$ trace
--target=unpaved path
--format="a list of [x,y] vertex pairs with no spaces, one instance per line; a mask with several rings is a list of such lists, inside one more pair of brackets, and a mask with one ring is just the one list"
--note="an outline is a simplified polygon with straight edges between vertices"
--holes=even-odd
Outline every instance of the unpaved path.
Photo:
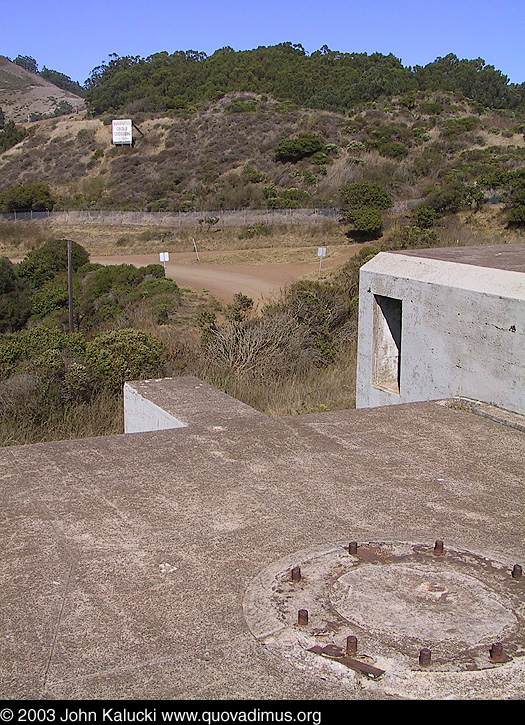
[[[250,297],[257,303],[268,302],[287,286],[305,276],[317,277],[319,270],[319,260],[316,249],[312,249],[312,261],[256,264],[225,264],[220,260],[231,255],[231,251],[199,253],[200,262],[193,253],[170,253],[170,261],[166,263],[166,276],[175,280],[180,287],[187,287],[197,290],[205,290],[221,301],[231,302],[234,294],[240,292]],[[91,261],[103,264],[132,264],[139,267],[159,262],[159,256],[155,254],[131,255],[91,257]],[[358,252],[362,245],[350,245],[332,255],[328,252],[323,260],[321,273],[344,263]],[[247,250],[246,256],[248,260],[252,250]]]

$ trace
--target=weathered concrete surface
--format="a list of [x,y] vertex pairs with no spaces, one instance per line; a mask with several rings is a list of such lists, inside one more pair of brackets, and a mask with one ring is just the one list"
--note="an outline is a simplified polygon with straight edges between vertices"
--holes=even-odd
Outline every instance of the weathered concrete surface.
[[[503,251],[472,248],[447,250],[427,250],[422,254],[380,253],[361,269],[356,404],[358,408],[463,396],[489,403],[520,414],[525,415],[525,275],[520,267],[525,267],[524,245],[506,245]],[[386,315],[381,301],[385,299],[393,301],[401,308],[400,321]]]
[[[340,699],[342,690],[311,669],[300,670],[265,647],[250,631],[243,613],[243,598],[260,571],[294,552],[343,540],[432,542],[440,537],[447,545],[501,561],[510,567],[525,560],[524,433],[461,409],[428,403],[273,420],[258,414],[192,426],[176,430],[1,449],[0,456],[1,515],[0,540],[3,554],[0,565],[0,698],[261,699]],[[345,697],[386,697],[385,693],[371,685]],[[507,695],[525,695],[524,687]],[[492,697],[489,679],[485,698]]]
[[482,267],[525,273],[525,244],[512,244],[488,245],[458,247],[447,247],[411,250],[404,250],[400,252],[393,253],[405,256],[440,260]]

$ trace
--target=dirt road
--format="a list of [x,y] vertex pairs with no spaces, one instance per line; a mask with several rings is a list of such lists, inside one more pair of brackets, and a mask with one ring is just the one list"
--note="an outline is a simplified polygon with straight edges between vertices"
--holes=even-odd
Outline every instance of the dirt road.
[[[316,249],[312,249],[312,261],[256,264],[249,263],[250,254],[254,250],[246,250],[247,263],[228,264],[223,262],[231,252],[207,252],[200,254],[200,261],[191,253],[170,253],[170,260],[166,264],[166,275],[176,281],[179,286],[200,290],[206,290],[222,301],[230,303],[234,294],[240,292],[252,298],[256,303],[267,302],[289,284],[305,276],[317,277],[319,270],[319,259]],[[159,255],[130,255],[99,257],[92,257],[90,261],[104,264],[132,264],[139,267],[159,262]],[[342,264],[356,254],[363,245],[350,245],[332,254],[328,253],[322,263],[321,275],[326,271]]]

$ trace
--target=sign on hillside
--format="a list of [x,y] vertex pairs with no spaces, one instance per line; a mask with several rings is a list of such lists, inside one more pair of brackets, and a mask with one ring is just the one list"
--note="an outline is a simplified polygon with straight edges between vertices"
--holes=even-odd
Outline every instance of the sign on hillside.
[[132,120],[129,119],[112,120],[112,141],[114,145],[128,145],[132,146],[133,142],[132,127]]

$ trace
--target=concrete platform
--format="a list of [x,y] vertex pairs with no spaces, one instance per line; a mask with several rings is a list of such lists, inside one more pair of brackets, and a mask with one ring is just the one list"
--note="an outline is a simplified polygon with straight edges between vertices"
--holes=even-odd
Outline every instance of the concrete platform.
[[[444,540],[446,550],[472,553],[471,561],[486,560],[513,590],[512,597],[523,598],[524,580],[509,583],[510,569],[525,560],[525,432],[454,404],[420,403],[358,411],[347,411],[273,420],[261,415],[222,416],[218,425],[190,415],[187,427],[164,431],[0,449],[1,557],[0,696],[5,699],[375,699],[431,697],[434,689],[401,688],[386,676],[375,679],[345,669],[346,675],[324,673],[325,661],[306,647],[314,640],[324,645],[333,641],[329,623],[316,621],[314,609],[307,629],[299,629],[294,614],[278,608],[279,622],[300,637],[297,654],[254,630],[248,602],[265,571],[276,571],[314,550],[340,546],[343,559],[347,542],[394,542],[394,546],[432,547],[437,539]],[[506,611],[501,622],[494,621],[494,638],[513,638],[512,662],[487,663],[475,686],[457,687],[457,680],[469,681],[469,668],[459,673],[451,690],[440,689],[437,696],[491,699],[525,697],[525,679],[521,674],[525,636],[510,614],[511,604],[493,612]],[[460,633],[472,616],[468,597],[456,598]],[[353,619],[341,597],[353,581],[347,577],[334,602],[341,618]],[[417,633],[404,661],[419,678]],[[438,681],[448,667],[434,663],[421,677]],[[490,620],[484,623],[482,650],[491,639]],[[371,660],[381,664],[380,653],[366,651]],[[442,621],[435,634],[442,637]]]

